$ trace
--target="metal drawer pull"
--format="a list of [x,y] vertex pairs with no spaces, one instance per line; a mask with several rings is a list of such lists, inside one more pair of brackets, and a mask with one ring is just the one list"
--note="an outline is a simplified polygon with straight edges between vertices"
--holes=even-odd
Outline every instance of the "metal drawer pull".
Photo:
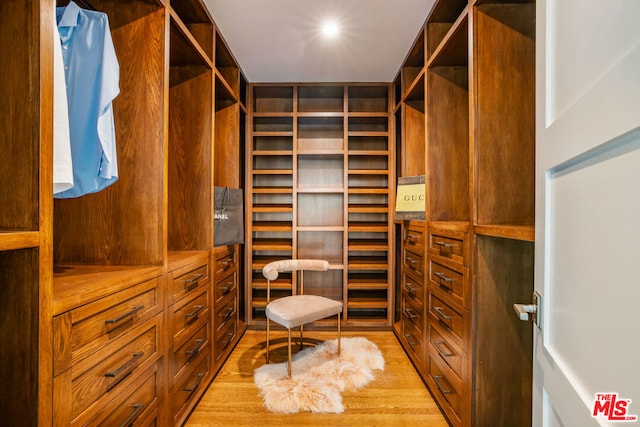
[[113,378],[120,377],[108,388],[112,388],[116,385],[121,381],[133,371],[137,365],[137,360],[145,354],[141,351],[139,352],[134,352],[131,359],[129,360],[120,367],[114,371],[110,371],[105,373],[105,377],[109,378]]
[[[434,345],[438,352],[442,357],[450,357],[455,355],[448,347],[443,341],[434,341]],[[443,347],[448,349],[443,351]]]
[[114,319],[109,319],[105,320],[105,324],[111,326],[121,323],[126,320],[128,321],[132,317],[139,311],[145,307],[141,305],[139,306],[133,306],[131,311],[130,311],[119,316]]
[[185,318],[187,321],[189,323],[197,319],[199,313],[204,307],[204,305],[197,305],[194,311],[190,313],[185,313]]
[[200,384],[205,374],[206,373],[199,373],[195,375],[197,376],[196,380],[192,386],[188,388],[184,389],[184,391],[190,392],[190,393],[196,390]]
[[453,278],[446,277],[443,273],[439,272],[434,272],[433,274],[440,279],[439,286],[447,290],[452,291],[454,287],[450,284],[453,282]]
[[413,287],[408,283],[406,283],[405,286],[409,294],[415,296],[417,290],[418,289]]
[[457,244],[447,243],[446,243],[442,241],[434,241],[434,244],[439,246],[442,248],[452,248],[458,245]]
[[228,340],[224,341],[222,341],[223,345],[223,349],[224,349],[230,344],[232,340],[235,335],[235,332],[231,332],[227,334],[228,338]]
[[184,280],[185,288],[187,290],[198,286],[199,279],[203,277],[205,275],[199,273],[194,275],[191,279],[186,279]]
[[444,377],[440,375],[435,375],[433,376],[432,376],[440,392],[445,395],[448,394],[452,394],[453,392],[453,390],[448,390],[444,388],[440,381]]
[[144,408],[144,404],[142,403],[137,403],[132,405],[134,409],[132,413],[125,420],[120,426],[121,427],[128,427],[132,425],[134,421],[138,418],[139,414],[142,410]]
[[444,274],[439,272],[435,272],[434,275],[440,279],[448,283],[452,282],[453,280],[453,278],[449,278],[444,275]]
[[233,307],[229,307],[225,310],[227,311],[223,314],[221,312],[221,316],[223,320],[223,322],[230,318],[233,313],[235,312],[235,308]]
[[404,311],[407,316],[412,319],[418,317],[418,315],[417,314],[413,314],[412,310],[409,308],[405,308]]
[[195,342],[196,344],[194,348],[190,350],[186,350],[185,353],[187,355],[191,357],[198,353],[202,346],[204,342],[204,339],[199,339],[195,340]]
[[443,307],[434,307],[434,311],[438,314],[441,319],[446,320],[448,321],[452,319],[452,316],[448,315],[443,312]]
[[235,283],[232,281],[230,282],[228,282],[227,285],[222,288],[222,295],[226,295],[227,294],[233,289],[233,285]]
[[412,346],[418,345],[417,344],[417,342],[413,341],[413,342],[409,339],[412,338],[411,334],[404,334],[405,339],[406,339],[408,344]]

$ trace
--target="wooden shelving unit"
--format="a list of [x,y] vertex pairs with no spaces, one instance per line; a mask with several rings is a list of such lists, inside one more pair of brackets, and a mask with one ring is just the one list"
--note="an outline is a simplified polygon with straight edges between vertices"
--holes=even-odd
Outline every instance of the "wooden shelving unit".
[[[19,47],[21,54],[9,57],[11,77],[0,82],[0,92],[12,102],[3,117],[1,154],[12,162],[0,175],[4,190],[0,194],[0,276],[7,313],[21,313],[2,320],[3,362],[0,371],[3,378],[1,411],[4,424],[19,425],[120,424],[126,419],[141,424],[173,425],[183,422],[244,330],[241,263],[241,247],[213,248],[213,185],[241,186],[246,114],[246,80],[201,0],[146,1],[92,0],[91,5],[107,15],[120,68],[120,94],[113,103],[119,176],[117,183],[99,192],[74,199],[52,199],[52,173],[53,45],[56,41],[55,6],[67,6],[68,0],[40,0],[27,7],[22,2],[8,1],[0,18],[6,52]],[[235,174],[215,174],[217,164],[237,166]],[[132,412],[131,405],[144,401],[143,409]],[[114,376],[103,376],[113,368]],[[214,269],[218,262],[225,268]]]
[[[438,0],[435,4],[406,58],[395,81],[398,153],[403,157],[398,161],[398,176],[426,175],[426,222],[397,222],[396,228],[401,236],[396,252],[401,268],[396,272],[398,300],[394,330],[449,420],[454,426],[491,425],[526,425],[531,423],[531,363],[532,345],[530,325],[518,321],[512,312],[512,303],[529,299],[533,288],[534,192],[534,99],[535,1],[494,1]],[[410,154],[424,152],[424,163]],[[509,384],[521,384],[513,391]]]
[[[345,303],[344,326],[384,326],[390,324],[392,298],[389,255],[391,248],[389,214],[393,177],[393,156],[390,147],[392,124],[390,120],[390,87],[386,84],[253,84],[251,88],[247,145],[247,189],[249,204],[247,210],[247,268],[248,324],[263,325],[266,299],[261,269],[270,260],[292,258],[324,258],[331,263],[331,272],[305,279],[307,291],[331,297]],[[283,279],[280,289],[289,288],[292,280],[297,280],[295,274]]]

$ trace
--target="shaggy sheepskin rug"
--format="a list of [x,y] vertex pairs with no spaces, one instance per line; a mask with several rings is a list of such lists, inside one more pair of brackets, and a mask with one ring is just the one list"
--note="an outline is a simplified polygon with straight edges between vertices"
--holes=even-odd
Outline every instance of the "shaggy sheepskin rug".
[[341,392],[360,389],[370,382],[374,377],[373,370],[384,370],[385,361],[378,347],[366,338],[360,337],[347,337],[341,339],[341,355],[337,356],[337,339],[322,342],[318,346],[304,349],[293,356],[291,378],[287,378],[287,363],[266,364],[254,370],[254,380],[264,400],[265,407],[272,412],[285,413],[294,413],[305,411],[320,413],[340,413],[344,411]]

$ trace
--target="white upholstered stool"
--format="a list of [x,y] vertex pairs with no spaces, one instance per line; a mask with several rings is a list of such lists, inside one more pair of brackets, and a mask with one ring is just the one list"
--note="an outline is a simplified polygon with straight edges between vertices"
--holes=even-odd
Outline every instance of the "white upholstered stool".
[[[300,327],[300,343],[302,346],[303,332],[303,326],[308,323],[332,316],[337,315],[338,341],[338,355],[340,351],[340,341],[341,335],[340,320],[343,307],[343,303],[320,295],[304,295],[304,270],[325,271],[329,269],[329,263],[324,260],[314,260],[304,259],[302,260],[284,260],[271,262],[263,267],[263,274],[267,281],[267,304],[265,313],[267,318],[266,337],[266,350],[267,364],[269,360],[270,320],[275,322],[288,329],[288,376],[291,376],[291,329]],[[276,299],[272,301],[270,297],[271,281],[276,280],[280,272],[300,271],[300,289],[296,293],[296,284],[292,278],[292,295]]]

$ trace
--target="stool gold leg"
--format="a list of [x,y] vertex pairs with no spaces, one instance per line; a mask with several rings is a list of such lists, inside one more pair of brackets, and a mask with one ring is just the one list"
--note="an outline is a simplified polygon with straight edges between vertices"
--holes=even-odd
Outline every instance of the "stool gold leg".
[[341,317],[339,312],[337,317],[338,337],[338,356],[340,355],[341,349],[341,323],[340,321]]
[[291,355],[292,350],[291,349],[291,329],[288,329],[288,362],[287,367],[288,377],[291,377],[291,363],[292,365],[291,358],[292,358]]
[[269,350],[270,344],[269,340],[270,336],[270,322],[268,317],[266,320],[266,362],[268,365],[269,361]]

